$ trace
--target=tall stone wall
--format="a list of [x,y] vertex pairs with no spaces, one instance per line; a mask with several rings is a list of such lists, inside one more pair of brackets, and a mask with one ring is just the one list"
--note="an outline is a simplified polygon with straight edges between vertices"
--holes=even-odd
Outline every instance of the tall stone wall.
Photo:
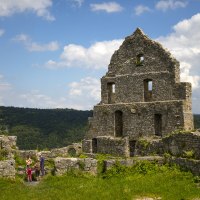
[[129,136],[131,140],[136,139],[142,136],[151,136],[155,135],[163,137],[176,129],[193,130],[193,118],[191,104],[191,97],[192,89],[190,83],[180,82],[180,73],[179,62],[167,51],[158,43],[150,39],[138,28],[131,36],[126,37],[119,49],[113,54],[106,75],[101,78],[101,102],[94,107],[93,116],[89,121],[89,130],[86,137],[88,139],[96,138],[98,136],[105,136],[124,137]]
[[98,105],[94,107],[93,118],[90,123],[89,130],[87,136],[89,138],[100,136],[115,136],[115,111],[118,110],[122,111],[123,115],[123,125],[122,136],[128,136],[132,139],[137,139],[143,135],[148,136],[155,136],[154,114],[158,113],[162,115],[162,135],[163,137],[173,131],[177,129],[183,129],[182,125],[185,124],[189,128],[191,124],[190,123],[193,119],[192,113],[183,114],[183,111],[186,106],[182,101],[165,101],[164,106],[162,102],[155,102],[128,104],[117,104],[111,105],[107,104],[102,105]]

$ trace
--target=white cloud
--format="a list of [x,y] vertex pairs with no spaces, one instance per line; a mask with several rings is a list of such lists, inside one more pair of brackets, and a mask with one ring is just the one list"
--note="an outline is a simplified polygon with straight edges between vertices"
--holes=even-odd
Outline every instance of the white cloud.
[[20,94],[18,97],[19,102],[23,102],[23,106],[25,107],[40,108],[56,108],[57,106],[57,105],[56,101],[52,100],[52,98],[46,95],[42,94],[37,90],[33,90],[28,93]]
[[5,32],[5,30],[1,29],[0,30],[0,38]]
[[73,108],[80,109],[92,109],[95,104],[100,101],[100,81],[101,80],[89,77],[87,77],[85,78],[81,79],[80,82],[73,82],[69,84],[70,89],[69,91],[69,95],[67,99],[68,103],[69,106],[70,104]]
[[199,67],[200,59],[200,35],[198,31],[199,29],[200,31],[200,13],[191,17],[190,19],[184,20],[180,22],[173,27],[174,32],[167,36],[158,38],[159,43],[160,42],[171,51],[172,54],[180,61],[181,75],[181,80],[184,81],[189,81],[193,84],[193,89],[195,89],[199,88],[200,84],[200,71]]
[[158,41],[168,48],[173,55],[180,61],[181,75],[181,81],[187,82],[191,82],[192,83],[193,93],[193,109],[195,113],[200,113],[200,109],[199,105],[200,99],[200,70],[199,66],[200,60],[200,36],[199,32],[200,28],[200,13],[199,13],[186,20],[181,21],[173,27],[173,32],[169,35],[165,37],[162,37],[158,38]]
[[148,12],[152,10],[148,7],[143,5],[139,5],[134,8],[135,15],[139,15],[138,16],[144,13],[144,12]]
[[81,67],[95,69],[106,68],[108,65],[111,57],[114,52],[114,51],[118,49],[122,42],[122,40],[114,40],[110,41],[107,41],[97,42],[93,44],[88,48],[86,48],[80,45],[70,44],[65,46],[63,51],[60,57],[60,61],[58,62],[51,60],[50,60],[44,65],[48,68],[57,69],[55,68],[70,67]]
[[12,40],[14,41],[22,43],[26,48],[27,49],[30,51],[55,51],[59,49],[59,45],[57,41],[52,41],[47,44],[39,44],[35,42],[33,42],[31,38],[28,35],[22,34],[18,35]]
[[156,6],[156,9],[160,10],[165,11],[169,9],[173,9],[182,8],[186,7],[187,3],[187,1],[183,0],[159,0],[161,1],[157,2],[155,8]]
[[52,0],[33,0],[35,1],[29,0],[0,0],[0,17],[10,16],[16,13],[21,13],[26,11],[30,11],[36,13],[37,16],[45,18],[47,20],[51,21],[55,20],[54,16],[51,15],[48,9],[52,6]]
[[91,4],[90,5],[92,11],[104,11],[108,13],[119,12],[123,10],[123,7],[119,4],[115,2],[107,2],[107,3]]

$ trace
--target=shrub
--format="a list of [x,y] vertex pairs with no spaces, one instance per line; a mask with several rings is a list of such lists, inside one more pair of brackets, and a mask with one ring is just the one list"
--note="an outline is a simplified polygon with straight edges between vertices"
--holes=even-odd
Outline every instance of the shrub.
[[0,160],[6,160],[9,153],[8,150],[4,149],[0,149]]
[[187,151],[183,151],[183,156],[189,159],[190,159],[194,158],[195,152],[193,150],[189,150]]

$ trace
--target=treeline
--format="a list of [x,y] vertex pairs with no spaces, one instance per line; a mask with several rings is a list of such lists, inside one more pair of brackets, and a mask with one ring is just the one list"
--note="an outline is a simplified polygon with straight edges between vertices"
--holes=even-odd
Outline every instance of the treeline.
[[200,114],[195,114],[194,117],[194,125],[195,129],[200,129]]
[[[16,135],[18,137],[17,144],[20,149],[47,149],[66,146],[75,142],[79,142],[83,139],[86,132],[87,128],[88,117],[92,117],[92,111],[81,111],[70,109],[36,109],[26,108],[4,107],[0,107],[0,127],[2,134]],[[200,128],[200,115],[194,115],[194,122],[195,128]]]
[[17,144],[20,149],[48,149],[58,147],[62,147],[71,144],[75,142],[80,142],[83,138],[85,134],[87,127],[88,117],[92,116],[92,111],[82,111],[70,109],[38,109],[26,108],[4,107],[0,107],[0,126],[4,134],[15,135],[18,137]]

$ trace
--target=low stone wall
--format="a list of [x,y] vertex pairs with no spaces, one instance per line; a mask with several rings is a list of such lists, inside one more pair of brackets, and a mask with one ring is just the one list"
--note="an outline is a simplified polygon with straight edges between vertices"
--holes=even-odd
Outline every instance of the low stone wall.
[[198,159],[200,160],[200,132],[198,131],[197,131],[193,133],[183,133],[173,134],[167,137],[163,138],[163,146],[164,152],[169,152],[171,155],[176,156],[183,157],[187,156],[187,152],[193,152],[193,156],[191,155],[193,158]]
[[138,157],[126,159],[113,159],[105,160],[104,163],[104,171],[107,171],[108,170],[117,164],[119,164],[123,166],[130,167],[141,161],[145,161],[154,162],[156,161],[157,163],[162,164],[164,163],[164,161],[163,157],[157,156],[145,156],[143,157]]
[[200,160],[195,160],[183,158],[178,158],[172,157],[174,158],[170,158],[168,162],[171,163],[175,164],[181,167],[181,169],[188,171],[189,171],[193,172],[191,173],[197,176],[199,176],[200,174]]
[[195,131],[197,132],[189,133],[185,132],[175,133],[172,134],[163,138],[158,139],[146,138],[140,138],[136,143],[135,154],[139,156],[143,156],[156,154],[161,155],[167,153],[173,156],[180,157],[191,158],[195,159],[200,160],[200,131]]
[[96,149],[96,152],[93,153],[106,154],[110,154],[114,156],[130,157],[129,156],[129,143],[128,138],[117,138],[109,136],[98,136],[100,137],[96,137],[96,148],[94,144],[93,147],[93,149]]
[[5,161],[0,161],[0,177],[13,178],[15,178],[15,171],[16,173],[15,168],[15,160],[3,160]]
[[58,157],[54,159],[55,165],[55,174],[57,175],[61,175],[65,173],[75,169],[80,170],[86,172],[88,172],[92,174],[97,174],[97,161],[96,159],[88,158],[66,158]]
[[24,159],[26,159],[29,155],[32,158],[39,158],[39,155],[41,155],[47,160],[52,159],[58,157],[65,157],[76,156],[80,155],[82,151],[82,147],[80,143],[75,143],[71,145],[69,145],[66,147],[60,148],[56,148],[49,150],[51,151],[46,151],[28,150],[19,150],[17,151],[18,155]]
[[0,135],[0,149],[6,149],[10,150],[18,148],[16,146],[17,136],[12,136]]

